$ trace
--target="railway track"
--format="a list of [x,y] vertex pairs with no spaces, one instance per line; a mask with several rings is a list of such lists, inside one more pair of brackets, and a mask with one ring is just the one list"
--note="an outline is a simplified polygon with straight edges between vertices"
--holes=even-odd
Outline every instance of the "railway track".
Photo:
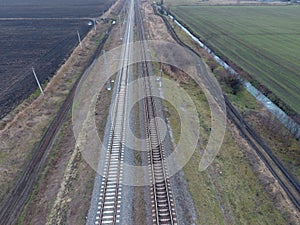
[[[119,75],[119,85],[115,103],[113,106],[113,121],[111,126],[106,156],[104,173],[101,182],[101,187],[95,221],[95,224],[120,224],[120,220],[122,192],[123,161],[126,126],[125,125],[126,116],[128,73],[128,60],[124,60]],[[152,89],[152,85],[149,78],[149,72],[148,63],[145,61],[141,63],[144,73],[139,76],[145,78],[143,85],[147,97],[143,103],[144,107],[146,135],[149,139],[147,144],[148,154],[148,162],[149,174],[151,185],[151,192],[152,220],[153,224],[177,224],[175,209],[168,173],[166,166],[164,148],[160,139],[159,130],[159,125],[155,122],[156,112],[156,104],[155,99],[151,97]],[[144,40],[144,31],[139,6],[139,1],[134,4],[132,0],[128,16],[128,21],[124,41],[123,59],[130,59],[131,50],[129,46],[133,27],[134,15],[136,15],[137,32],[140,40]],[[146,46],[142,46],[140,53],[146,59]]]
[[103,175],[101,181],[100,193],[96,215],[95,224],[120,224],[120,216],[122,192],[123,184],[122,186],[123,173],[125,138],[126,127],[125,123],[127,118],[126,114],[127,110],[128,93],[129,61],[132,56],[130,43],[133,37],[133,33],[134,15],[133,0],[131,0],[127,23],[126,31],[123,39],[122,60],[120,67],[118,86],[115,100],[112,105],[112,123],[110,128],[109,137],[106,155]]
[[[161,139],[159,126],[156,119],[157,115],[156,98],[152,97],[153,88],[155,86],[150,79],[151,73],[150,63],[146,61],[149,57],[147,56],[148,48],[144,42],[142,43],[140,52],[141,56],[144,61],[141,62],[142,72],[139,77],[142,77],[144,81],[143,86],[146,96],[143,101],[145,118],[146,137],[148,138],[147,146],[148,164],[151,188],[150,188],[152,211],[152,220],[153,224],[177,224],[175,208],[169,177],[165,159],[166,159],[164,145]],[[136,10],[137,14],[136,18],[137,28],[138,41],[144,41],[145,37],[143,22],[140,9],[140,1],[138,1],[136,5]]]
[[[152,210],[153,224],[177,224],[174,201],[173,199],[170,182],[165,160],[166,158],[163,144],[159,134],[160,132],[159,127],[155,119],[156,115],[156,100],[151,97],[146,97],[144,100],[145,120],[146,134],[150,141],[147,143],[148,153],[148,160],[149,174],[151,186],[151,200]],[[151,96],[150,82],[146,80],[144,83],[145,93],[146,91],[146,96]],[[142,66],[147,69],[147,62]],[[145,74],[145,78],[147,79],[148,74]]]
[[[224,96],[226,107],[227,116],[229,120],[233,122],[238,129],[242,137],[244,137],[260,158],[281,186],[291,201],[298,210],[300,210],[300,186],[298,182],[294,179],[282,164],[272,152],[272,151],[262,140],[250,127],[230,102],[226,95]],[[177,43],[182,46],[188,49],[200,58],[201,58],[199,54],[193,49],[189,46],[184,43],[178,36],[166,18],[157,12],[156,6],[152,6],[156,15],[160,16],[163,20],[170,34]],[[212,86],[213,90],[213,85],[211,81],[207,78],[206,83]],[[209,77],[208,75],[203,77]]]
[[127,91],[126,88],[127,84],[126,75],[124,80],[121,84],[119,93],[117,95],[116,107],[114,113],[115,117],[111,127],[110,138],[108,146],[108,150],[106,155],[104,175],[102,178],[101,189],[99,199],[97,215],[95,224],[118,224],[120,221],[120,208],[122,193],[122,183],[124,150],[125,118],[125,108]]

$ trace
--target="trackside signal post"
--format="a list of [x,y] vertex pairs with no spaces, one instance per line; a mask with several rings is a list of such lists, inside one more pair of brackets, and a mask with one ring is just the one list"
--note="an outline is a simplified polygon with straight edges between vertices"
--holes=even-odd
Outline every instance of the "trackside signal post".
[[106,54],[105,50],[103,50],[104,61],[105,69],[106,76],[107,82],[107,90],[110,91],[111,89],[110,81],[109,76],[108,68]]

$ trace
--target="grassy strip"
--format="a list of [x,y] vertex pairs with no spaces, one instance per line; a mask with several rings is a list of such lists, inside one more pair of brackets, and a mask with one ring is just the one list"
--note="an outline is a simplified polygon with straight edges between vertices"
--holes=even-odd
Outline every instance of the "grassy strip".
[[[60,131],[57,139],[49,157],[48,162],[43,171],[33,192],[29,198],[27,203],[17,224],[27,224],[30,217],[29,215],[40,206],[45,208],[45,205],[40,205],[40,202],[45,202],[45,197],[42,193],[47,193],[44,195],[53,195],[53,196],[50,202],[46,203],[47,211],[47,216],[51,210],[55,212],[51,219],[54,224],[58,223],[85,224],[86,220],[85,218],[87,214],[90,204],[90,199],[92,194],[95,172],[87,163],[78,150],[74,149],[75,142],[72,131],[72,124],[71,111],[67,120]],[[111,97],[111,93],[104,89],[101,93],[96,106],[96,120],[99,136],[103,136],[107,116],[109,109],[109,105]],[[57,183],[56,188],[47,189],[49,184],[44,187],[44,184],[48,182],[53,179],[53,183]],[[62,159],[63,161],[63,168],[58,171],[55,169],[62,166]],[[60,190],[60,199],[57,201],[57,194]],[[66,142],[68,148],[74,150],[70,151],[66,151]],[[60,182],[64,179],[65,185],[61,186]],[[69,161],[67,170],[65,162]],[[53,177],[53,173],[58,174],[54,179]],[[56,204],[55,209],[53,209],[55,202]]]
[[[200,161],[200,154],[197,150],[184,168],[185,176],[188,182],[189,190],[194,200],[195,206],[198,216],[197,224],[222,224],[227,223],[246,224],[284,224],[286,222],[281,212],[275,208],[274,204],[270,197],[264,190],[257,177],[252,170],[244,154],[239,148],[227,130],[221,150],[214,162],[206,171],[200,173],[197,169]],[[200,126],[200,149],[203,150],[208,140],[210,123],[210,111],[204,94],[193,81],[180,85],[188,92],[195,104],[199,114]],[[179,139],[180,131],[180,127],[178,124],[178,117],[172,110],[168,110],[170,123],[172,127],[175,141]],[[165,107],[170,107],[166,103]]]

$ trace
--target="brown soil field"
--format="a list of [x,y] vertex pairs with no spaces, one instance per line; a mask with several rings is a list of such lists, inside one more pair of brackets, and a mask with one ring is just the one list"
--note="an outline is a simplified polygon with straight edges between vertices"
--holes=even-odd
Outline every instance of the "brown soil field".
[[30,96],[38,88],[32,72],[31,68],[34,67],[40,82],[45,84],[53,76],[56,71],[65,61],[78,43],[77,29],[83,39],[92,26],[87,25],[91,18],[99,16],[110,7],[114,0],[102,1],[91,0],[87,1],[79,0],[72,1],[68,0],[43,2],[33,0],[25,1],[14,0],[10,1],[5,0],[0,2],[0,25],[1,29],[0,36],[0,52],[2,53],[0,57],[0,118],[2,118],[22,101]]

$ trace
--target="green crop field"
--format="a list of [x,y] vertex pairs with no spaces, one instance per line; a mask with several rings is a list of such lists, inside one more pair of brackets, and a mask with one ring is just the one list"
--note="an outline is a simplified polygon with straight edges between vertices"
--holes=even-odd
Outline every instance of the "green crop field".
[[217,54],[227,58],[233,62],[253,77],[256,81],[265,86],[282,101],[299,114],[300,112],[300,10],[300,6],[173,6],[172,11],[177,17],[180,20],[189,26],[201,39],[215,50]]

